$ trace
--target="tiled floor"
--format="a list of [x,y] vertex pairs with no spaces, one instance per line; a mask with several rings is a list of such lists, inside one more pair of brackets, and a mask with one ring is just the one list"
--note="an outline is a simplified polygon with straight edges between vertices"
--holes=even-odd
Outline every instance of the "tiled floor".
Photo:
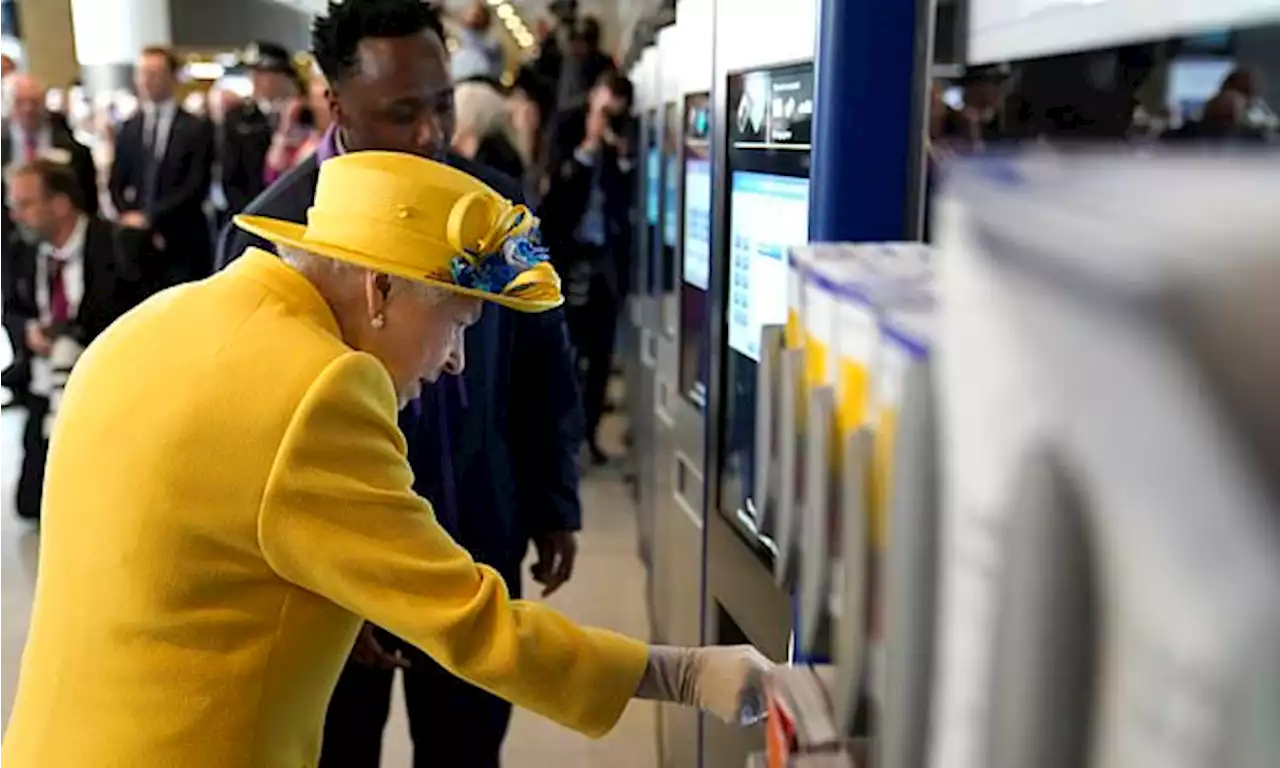
[[[605,469],[588,476],[582,487],[585,523],[574,579],[548,602],[582,623],[609,627],[640,638],[649,635],[643,596],[643,570],[636,554],[636,525],[630,498],[615,471]],[[12,496],[20,454],[20,432],[24,413],[7,409],[0,418],[0,447],[3,507],[0,517],[0,574],[3,644],[0,665],[3,722],[7,724],[28,624],[39,537],[14,517]],[[527,712],[516,711],[505,747],[506,768],[554,766],[561,768],[608,765],[612,768],[649,768],[656,765],[654,709],[648,703],[634,702],[613,732],[601,741],[590,741]],[[397,700],[385,737],[384,768],[407,768],[412,762],[402,701]],[[617,424],[610,424],[604,442],[617,450]]]

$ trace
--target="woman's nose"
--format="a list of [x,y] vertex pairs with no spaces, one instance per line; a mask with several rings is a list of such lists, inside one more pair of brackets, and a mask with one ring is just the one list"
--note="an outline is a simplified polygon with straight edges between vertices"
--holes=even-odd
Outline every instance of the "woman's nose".
[[445,364],[445,368],[446,372],[452,375],[461,375],[465,368],[465,348],[460,338],[456,342]]

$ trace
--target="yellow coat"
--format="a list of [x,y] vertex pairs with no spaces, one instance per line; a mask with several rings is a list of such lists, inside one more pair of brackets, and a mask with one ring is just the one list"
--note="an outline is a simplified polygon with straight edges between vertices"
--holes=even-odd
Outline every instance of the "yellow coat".
[[53,436],[47,475],[36,597],[15,705],[3,746],[4,768],[312,766],[317,762],[326,705],[364,616],[421,647],[447,669],[500,696],[587,735],[600,735],[612,728],[637,686],[648,659],[645,645],[610,632],[579,627],[543,605],[511,600],[499,575],[471,559],[438,525],[429,504],[413,493],[392,383],[380,362],[343,344],[332,311],[306,279],[271,255],[252,249],[224,273],[159,295],[119,321],[86,351],[71,377]]

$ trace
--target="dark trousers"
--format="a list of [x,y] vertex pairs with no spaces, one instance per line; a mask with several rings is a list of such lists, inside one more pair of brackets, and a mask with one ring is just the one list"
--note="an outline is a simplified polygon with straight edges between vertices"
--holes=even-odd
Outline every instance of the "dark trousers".
[[[497,768],[512,709],[510,704],[452,675],[416,648],[380,629],[378,635],[382,647],[392,653],[398,648],[413,666],[402,671],[411,738],[414,745],[413,768]],[[383,733],[388,717],[395,671],[370,668],[349,660],[340,677],[326,715],[320,768],[377,768],[380,763]],[[505,576],[512,598],[520,598],[519,563]]]
[[49,401],[43,397],[27,393],[22,398],[22,403],[27,411],[27,418],[23,433],[23,455],[16,493],[16,512],[22,519],[39,520],[48,448],[48,442],[44,432],[44,423],[49,411]]
[[586,284],[583,288],[572,292],[566,310],[566,320],[577,357],[582,386],[587,441],[594,445],[605,404],[612,363],[620,304],[617,288],[617,281],[606,267],[598,266],[604,259],[597,259],[588,277],[584,273],[580,279]]

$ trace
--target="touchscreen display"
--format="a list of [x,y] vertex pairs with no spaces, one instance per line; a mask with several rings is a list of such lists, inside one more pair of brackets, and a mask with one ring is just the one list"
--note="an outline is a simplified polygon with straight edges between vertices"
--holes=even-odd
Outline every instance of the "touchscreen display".
[[[656,286],[660,293],[674,295],[676,290],[677,250],[679,239],[678,199],[679,189],[679,155],[681,132],[680,110],[674,102],[664,105],[662,133],[660,142],[659,195],[657,203],[660,207],[660,240],[655,243],[658,274]],[[674,317],[669,322],[664,313],[662,328],[670,333],[676,332]],[[670,311],[675,311],[673,304]]]
[[663,227],[663,242],[669,248],[675,248],[677,244],[679,224],[678,217],[679,173],[678,158],[673,152],[666,156],[664,166]]
[[679,386],[686,399],[700,410],[706,406],[709,357],[707,353],[708,324],[708,296],[711,274],[712,171],[709,138],[710,112],[708,94],[695,94],[686,98],[683,134],[684,138],[683,187],[681,200],[680,239],[682,262],[682,280],[680,288],[680,341]]
[[645,181],[646,191],[646,220],[651,227],[656,227],[659,223],[661,187],[661,159],[659,149],[655,146],[650,146],[646,158],[646,177]]
[[811,64],[733,75],[728,81],[729,113],[727,236],[723,238],[724,252],[716,254],[715,263],[726,267],[724,318],[727,344],[724,354],[722,444],[719,463],[720,511],[767,562],[773,555],[771,540],[759,526],[760,517],[752,498],[756,462],[755,414],[762,327],[785,323],[787,311],[787,254],[790,247],[808,242],[809,180],[809,148],[813,107],[813,76]]
[[709,289],[711,264],[711,164],[709,159],[696,157],[685,159],[685,179],[683,256],[684,282],[704,292]]
[[728,320],[728,342],[730,349],[758,362],[762,327],[766,325],[785,323],[787,312],[787,271],[786,256],[788,247],[807,243],[809,179],[737,170],[732,176],[730,203],[731,209]]

